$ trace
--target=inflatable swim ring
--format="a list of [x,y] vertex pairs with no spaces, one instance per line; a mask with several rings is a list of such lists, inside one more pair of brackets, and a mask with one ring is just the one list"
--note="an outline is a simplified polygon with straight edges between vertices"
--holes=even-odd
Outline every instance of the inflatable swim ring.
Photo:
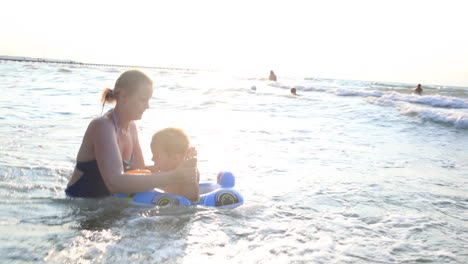
[[[161,206],[182,205],[192,206],[193,205],[198,205],[225,208],[234,208],[243,204],[243,197],[238,191],[234,189],[235,181],[234,175],[230,172],[219,172],[217,179],[217,183],[199,183],[199,199],[196,201],[191,201],[184,197],[170,193],[157,191],[150,191],[131,194],[115,194],[116,197],[125,199],[138,204],[144,204]],[[136,173],[140,173],[147,174],[148,170],[134,170],[127,172]]]

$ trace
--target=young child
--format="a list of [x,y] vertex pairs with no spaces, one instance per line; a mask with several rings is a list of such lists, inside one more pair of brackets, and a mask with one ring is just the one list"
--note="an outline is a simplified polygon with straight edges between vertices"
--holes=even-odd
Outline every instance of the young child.
[[[153,158],[154,166],[150,168],[153,172],[164,172],[174,170],[183,161],[189,156],[195,156],[196,154],[194,149],[189,147],[190,144],[189,139],[182,129],[170,127],[161,130],[155,133],[152,138],[151,147]],[[199,195],[199,173],[197,176],[196,182],[189,183],[185,182],[184,183],[167,185],[160,188],[164,191],[183,196],[193,201],[198,199]]]

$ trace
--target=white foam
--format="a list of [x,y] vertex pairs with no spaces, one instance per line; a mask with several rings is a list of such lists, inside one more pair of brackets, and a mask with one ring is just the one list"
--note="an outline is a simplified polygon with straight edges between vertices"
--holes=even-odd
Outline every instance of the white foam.
[[396,101],[427,105],[435,107],[446,108],[468,108],[468,100],[455,97],[448,96],[434,95],[423,96],[412,94],[406,94],[395,92],[384,92],[373,90],[359,90],[336,88],[312,87],[295,86],[298,90],[309,91],[314,91],[331,93],[340,96],[349,96],[372,97],[378,97],[382,98],[379,102],[374,99],[373,103],[379,104],[388,105],[390,101]]
[[323,88],[311,87],[298,86],[294,86],[299,90],[308,91],[316,91],[325,92],[330,89]]
[[387,106],[394,106],[400,102],[392,101],[394,100],[389,100],[385,98],[379,97],[367,97],[363,100],[373,104]]
[[408,106],[399,110],[403,114],[413,114],[425,120],[429,120],[435,122],[450,124],[456,127],[461,128],[468,128],[468,113],[465,113],[457,111],[445,111],[433,109],[425,108],[414,106]]
[[373,91],[359,91],[355,90],[339,89],[335,89],[334,88],[333,93],[339,96],[355,96],[368,97],[370,96],[375,97],[379,97],[384,95],[384,93],[383,92]]
[[430,105],[435,107],[454,108],[468,108],[468,101],[458,98],[453,97],[436,95],[432,96],[422,96],[410,94],[409,95],[405,94],[395,93],[397,92],[386,93],[381,97],[388,100],[401,101],[420,104]]

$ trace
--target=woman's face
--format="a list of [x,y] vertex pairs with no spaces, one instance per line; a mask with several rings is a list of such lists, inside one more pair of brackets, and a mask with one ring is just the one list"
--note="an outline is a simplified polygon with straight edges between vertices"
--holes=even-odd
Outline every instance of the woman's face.
[[152,97],[153,89],[150,84],[141,84],[136,90],[136,92],[125,97],[125,105],[130,116],[132,120],[137,120],[141,119],[142,115],[149,107],[149,101]]

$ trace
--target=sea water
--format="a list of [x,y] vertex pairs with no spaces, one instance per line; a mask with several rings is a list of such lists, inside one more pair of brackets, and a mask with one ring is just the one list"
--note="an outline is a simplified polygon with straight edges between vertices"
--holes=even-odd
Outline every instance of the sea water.
[[[405,263],[468,263],[468,88],[425,85],[422,97],[410,93],[416,84],[322,79],[312,76],[283,76],[278,72],[279,81],[274,83],[257,76],[246,76],[215,72],[148,69],[143,70],[154,80],[155,90],[149,108],[138,123],[139,136],[146,162],[151,163],[150,136],[159,129],[170,126],[183,128],[197,148],[201,181],[214,181],[219,170],[232,171],[236,176],[236,187],[244,196],[245,204],[235,209],[173,207],[167,208],[136,206],[115,198],[97,199],[68,199],[63,192],[73,170],[76,155],[88,123],[108,109],[100,104],[100,93],[104,87],[111,87],[124,68],[90,67],[80,65],[13,62],[1,61],[0,69],[0,262],[5,263]],[[299,96],[291,96],[288,90],[294,86]]]

